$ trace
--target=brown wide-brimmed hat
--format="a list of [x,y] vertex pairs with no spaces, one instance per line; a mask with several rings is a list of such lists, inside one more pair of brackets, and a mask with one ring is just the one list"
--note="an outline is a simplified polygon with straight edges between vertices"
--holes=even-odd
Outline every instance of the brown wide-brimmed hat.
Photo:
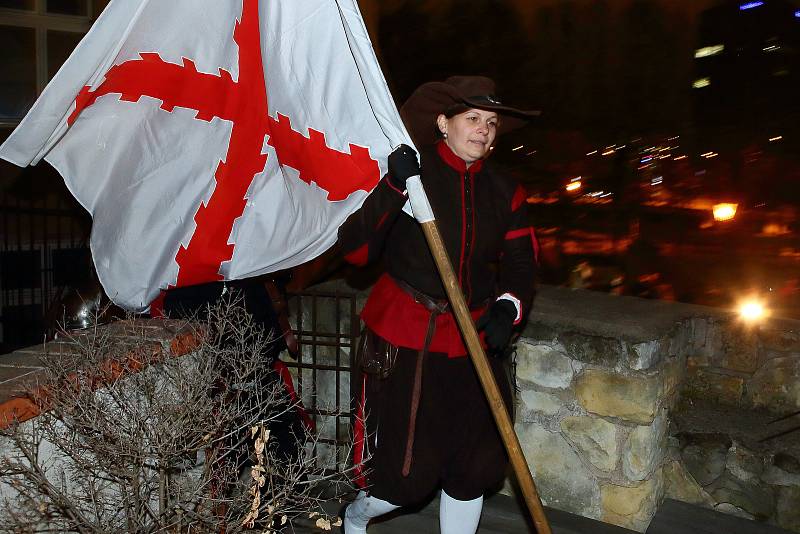
[[400,114],[414,142],[418,146],[434,143],[437,138],[436,118],[454,105],[462,104],[468,107],[497,112],[501,117],[498,129],[498,135],[502,134],[525,125],[531,119],[541,114],[538,110],[522,110],[505,105],[495,94],[495,82],[486,76],[451,76],[443,82],[428,82],[417,88],[400,109]]

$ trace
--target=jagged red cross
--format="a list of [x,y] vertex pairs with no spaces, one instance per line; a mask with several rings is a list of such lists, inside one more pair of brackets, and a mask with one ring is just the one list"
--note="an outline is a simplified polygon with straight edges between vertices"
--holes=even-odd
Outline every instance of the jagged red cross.
[[169,113],[176,107],[197,110],[196,119],[209,121],[216,116],[233,124],[225,161],[219,161],[214,177],[216,185],[207,205],[199,207],[194,219],[197,226],[187,247],[181,246],[176,256],[179,269],[176,287],[221,279],[219,272],[220,264],[232,258],[234,245],[228,243],[235,219],[242,215],[246,204],[245,195],[255,175],[264,169],[268,155],[261,153],[265,136],[269,135],[268,144],[274,147],[280,164],[296,169],[305,183],[313,181],[327,192],[329,201],[342,200],[356,190],[370,191],[380,178],[378,165],[366,148],[350,144],[350,155],[327,147],[324,133],[310,129],[308,138],[293,130],[288,117],[278,114],[277,120],[268,115],[267,99],[260,45],[258,0],[243,0],[241,22],[236,23],[233,37],[239,48],[239,79],[234,81],[230,73],[220,67],[219,75],[199,73],[190,59],[183,58],[183,66],[164,62],[157,53],[140,53],[141,59],[126,61],[109,69],[102,84],[94,90],[84,87],[76,98],[76,108],[67,121],[71,124],[83,110],[103,95],[120,94],[120,101],[136,102],[144,95],[162,100],[161,108]]

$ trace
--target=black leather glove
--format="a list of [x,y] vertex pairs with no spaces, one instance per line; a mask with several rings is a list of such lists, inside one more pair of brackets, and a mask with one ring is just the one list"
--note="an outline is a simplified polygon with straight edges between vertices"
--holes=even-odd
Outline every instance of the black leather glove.
[[516,306],[509,300],[505,299],[501,299],[494,302],[489,308],[478,320],[476,324],[476,329],[485,331],[485,340],[490,353],[496,355],[502,355],[510,340],[514,324],[517,314]]
[[401,191],[406,189],[406,181],[410,176],[420,175],[420,167],[416,151],[407,145],[401,144],[388,157],[388,179],[392,186]]

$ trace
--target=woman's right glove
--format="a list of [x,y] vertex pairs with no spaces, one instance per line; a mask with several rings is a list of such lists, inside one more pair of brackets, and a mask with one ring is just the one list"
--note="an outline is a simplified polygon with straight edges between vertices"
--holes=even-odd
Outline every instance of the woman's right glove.
[[476,323],[476,329],[485,331],[485,340],[489,353],[493,355],[499,355],[503,354],[510,340],[512,333],[514,324],[517,314],[516,306],[509,300],[505,299],[499,299],[493,303],[485,313],[480,317]]
[[393,187],[401,191],[406,191],[406,181],[409,177],[419,175],[420,173],[420,167],[416,151],[407,145],[401,144],[388,156],[388,174],[387,179]]

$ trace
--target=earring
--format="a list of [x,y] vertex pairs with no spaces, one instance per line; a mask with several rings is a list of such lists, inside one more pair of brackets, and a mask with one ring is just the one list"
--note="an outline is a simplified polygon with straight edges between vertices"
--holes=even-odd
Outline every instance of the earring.
[[443,132],[443,138],[446,139],[448,138],[448,134],[445,132]]

